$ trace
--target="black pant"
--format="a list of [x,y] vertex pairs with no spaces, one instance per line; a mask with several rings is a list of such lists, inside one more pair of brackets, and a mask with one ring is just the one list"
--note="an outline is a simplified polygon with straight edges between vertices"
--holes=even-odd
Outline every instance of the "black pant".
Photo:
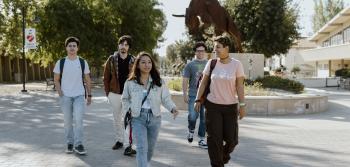
[[223,167],[224,163],[228,162],[230,158],[230,154],[238,143],[238,115],[237,104],[225,105],[216,104],[211,102],[207,100],[205,103],[206,113],[206,126],[208,137],[207,136],[208,151],[210,159],[211,165],[213,167]]

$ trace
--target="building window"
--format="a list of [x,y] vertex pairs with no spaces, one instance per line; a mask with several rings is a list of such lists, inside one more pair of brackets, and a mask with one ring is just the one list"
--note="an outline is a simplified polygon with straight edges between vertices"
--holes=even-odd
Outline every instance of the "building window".
[[337,45],[343,44],[343,39],[342,32],[339,33],[331,37],[330,42],[331,40],[331,44],[332,46]]
[[325,47],[330,46],[330,42],[331,41],[327,40],[325,41],[324,41],[322,46]]
[[344,32],[344,43],[350,43],[350,27],[349,27],[345,29]]

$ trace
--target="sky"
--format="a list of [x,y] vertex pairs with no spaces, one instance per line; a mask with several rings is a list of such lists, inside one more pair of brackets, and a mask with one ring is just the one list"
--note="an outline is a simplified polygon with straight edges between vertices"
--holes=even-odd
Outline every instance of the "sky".
[[[186,39],[184,34],[186,30],[184,18],[173,17],[172,14],[185,14],[185,10],[188,6],[191,0],[158,0],[163,5],[159,7],[165,12],[166,18],[168,22],[167,27],[163,35],[166,40],[162,43],[160,43],[160,47],[155,51],[158,52],[160,56],[165,56],[166,52],[166,47],[171,44],[180,39]],[[314,3],[314,0],[293,0],[293,2],[298,4],[300,11],[299,24],[301,28],[300,30],[301,36],[312,36],[312,19]],[[350,0],[344,0],[345,4],[345,7],[348,7],[350,3]]]

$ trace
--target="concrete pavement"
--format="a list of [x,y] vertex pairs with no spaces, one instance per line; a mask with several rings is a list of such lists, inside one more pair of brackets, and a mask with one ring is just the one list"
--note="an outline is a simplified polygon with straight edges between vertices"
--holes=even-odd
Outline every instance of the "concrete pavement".
[[[63,141],[63,115],[60,111],[57,101],[57,95],[52,91],[45,91],[45,84],[39,83],[26,85],[30,93],[26,94],[17,93],[21,91],[21,85],[0,85],[0,167],[7,167],[23,166],[30,167],[103,167],[117,166],[124,167],[132,167],[136,166],[135,158],[123,156],[123,150],[111,151],[113,143],[113,127],[112,115],[109,111],[109,107],[103,94],[102,88],[96,87],[93,91],[93,104],[88,108],[85,118],[85,145],[89,154],[85,156],[78,156],[74,154],[64,154],[65,145]],[[248,117],[240,122],[240,143],[231,155],[232,158],[227,167],[293,167],[297,166],[308,167],[326,167],[333,166],[346,167],[350,162],[350,92],[332,88],[330,89],[308,89],[312,93],[329,95],[329,110],[326,112],[308,115],[273,117]],[[151,163],[152,167],[210,167],[207,151],[198,147],[196,137],[192,144],[188,144],[186,139],[187,129],[187,112],[182,112],[176,120],[172,119],[170,114],[164,111],[162,117],[162,127],[154,155]]]

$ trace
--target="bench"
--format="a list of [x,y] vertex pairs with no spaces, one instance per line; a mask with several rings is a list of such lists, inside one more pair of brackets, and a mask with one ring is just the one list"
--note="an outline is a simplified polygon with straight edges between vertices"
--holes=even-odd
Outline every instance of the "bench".
[[55,90],[55,88],[54,79],[52,78],[46,78],[46,92],[49,86],[53,86],[53,88],[51,89]]

